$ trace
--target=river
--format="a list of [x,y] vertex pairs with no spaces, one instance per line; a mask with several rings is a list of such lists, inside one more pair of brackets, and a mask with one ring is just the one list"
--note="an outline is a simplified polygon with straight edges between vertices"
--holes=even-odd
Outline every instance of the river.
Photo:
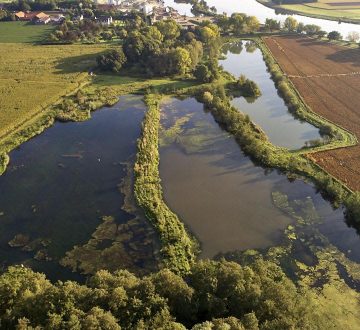
[[[206,0],[209,6],[215,6],[218,13],[225,13],[228,15],[238,12],[239,13],[244,13],[248,15],[255,16],[259,19],[261,23],[265,22],[266,18],[272,18],[283,22],[288,15],[277,14],[274,9],[269,8],[259,3],[255,0]],[[325,32],[338,31],[345,37],[347,37],[348,33],[352,31],[356,31],[360,32],[360,25],[347,23],[342,23],[340,24],[336,21],[313,18],[297,15],[292,15],[296,20],[305,24],[314,24],[320,26]],[[186,4],[179,4],[172,0],[164,0],[165,4],[168,6],[176,8],[182,14],[187,15],[191,14],[191,6]]]

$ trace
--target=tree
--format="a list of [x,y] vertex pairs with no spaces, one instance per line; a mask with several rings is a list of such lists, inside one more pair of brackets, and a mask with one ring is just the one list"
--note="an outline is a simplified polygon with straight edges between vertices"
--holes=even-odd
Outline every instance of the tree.
[[329,40],[340,40],[342,39],[342,35],[337,31],[333,31],[329,32],[327,36]]
[[193,70],[198,64],[202,58],[203,56],[203,46],[201,42],[194,39],[189,44],[185,46],[185,49],[187,49],[190,55],[191,61],[192,62],[191,66],[191,70]]
[[170,56],[172,57],[172,61],[174,64],[174,73],[184,74],[190,71],[191,65],[192,67],[192,62],[189,51],[184,48],[180,47],[178,47],[170,52]]
[[101,70],[108,71],[119,72],[125,63],[126,63],[127,59],[123,51],[122,47],[120,47],[120,48],[116,50],[112,50],[106,54],[101,55],[97,58],[97,62],[98,66]]
[[159,30],[164,37],[164,40],[169,42],[173,41],[179,37],[180,35],[180,28],[178,24],[173,20],[164,20],[156,23],[155,22],[155,27]]
[[313,36],[314,35],[319,35],[317,34],[321,31],[321,27],[314,24],[308,24],[310,25],[306,25],[304,29],[307,35]]
[[350,42],[356,42],[360,39],[360,35],[359,32],[354,31],[350,31],[352,32],[349,32],[348,37],[347,37]]
[[295,32],[297,28],[298,24],[297,20],[294,18],[290,16],[289,17],[288,16],[284,22],[284,28],[289,32]]
[[305,27],[304,23],[300,22],[299,22],[296,29],[296,32],[301,34],[302,33],[305,31]]
[[254,16],[247,16],[245,19],[245,27],[244,32],[248,33],[252,33],[258,31],[260,27],[260,23],[258,19]]
[[206,65],[204,64],[199,64],[196,68],[194,72],[194,75],[199,82],[202,82],[206,83],[211,81],[212,76],[210,71]]
[[245,14],[235,13],[231,15],[230,20],[231,27],[234,33],[234,34],[239,35],[244,32],[245,19],[246,15]]
[[281,25],[280,22],[274,19],[267,18],[265,22],[265,23],[264,27],[266,31],[268,31],[272,32],[278,30],[280,30]]

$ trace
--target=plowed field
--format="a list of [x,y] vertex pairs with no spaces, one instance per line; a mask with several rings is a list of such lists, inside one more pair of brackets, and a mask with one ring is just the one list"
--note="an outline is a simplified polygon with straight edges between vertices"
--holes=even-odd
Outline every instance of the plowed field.
[[[283,70],[292,81],[306,102],[313,111],[334,122],[354,133],[360,141],[360,49],[349,49],[308,38],[299,36],[288,36],[284,37],[275,37],[263,38]],[[360,145],[348,148],[344,148],[312,154],[311,158],[324,169],[348,185],[351,189],[360,191]]]

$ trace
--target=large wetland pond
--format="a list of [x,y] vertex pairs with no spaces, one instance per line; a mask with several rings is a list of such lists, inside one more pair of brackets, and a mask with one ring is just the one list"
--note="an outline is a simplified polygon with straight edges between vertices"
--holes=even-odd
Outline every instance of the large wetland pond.
[[[160,172],[165,199],[170,208],[177,213],[201,244],[201,258],[208,258],[235,253],[240,250],[255,249],[264,251],[273,246],[282,246],[287,239],[298,237],[291,255],[308,263],[312,262],[319,249],[330,250],[337,256],[337,263],[345,265],[360,261],[360,241],[355,229],[348,227],[345,221],[342,209],[333,209],[332,205],[319,194],[313,186],[301,180],[291,180],[276,171],[265,169],[253,163],[241,150],[234,138],[224,131],[195,98],[177,99],[168,98],[162,103],[162,112],[160,142]],[[254,43],[246,41],[227,45],[224,49],[224,58],[220,63],[225,70],[237,77],[241,74],[257,82],[263,94],[257,99],[234,98],[232,102],[235,107],[244,112],[265,131],[272,143],[292,149],[301,148],[307,141],[320,138],[318,129],[307,123],[296,120],[289,112],[284,102],[278,94],[264,63],[261,52]]]
[[[37,137],[25,143],[10,154],[11,162],[5,174],[0,177],[0,221],[1,225],[0,238],[0,261],[3,267],[15,263],[22,263],[45,272],[52,278],[71,278],[70,268],[79,265],[79,271],[91,272],[106,265],[101,263],[113,264],[114,268],[124,266],[131,268],[148,266],[152,261],[152,253],[154,238],[148,227],[147,222],[128,211],[129,206],[123,207],[123,203],[131,201],[131,196],[125,196],[132,191],[128,177],[131,173],[136,152],[136,141],[140,134],[141,124],[146,108],[140,97],[129,96],[121,98],[118,104],[110,108],[104,108],[94,113],[92,119],[82,123],[58,123]],[[66,268],[58,266],[67,251],[71,253],[64,263],[71,267]],[[114,258],[119,259],[117,264]]]
[[[295,225],[297,217],[306,217],[311,232],[315,232],[330,244],[334,244],[351,259],[360,261],[360,242],[355,230],[347,226],[344,221],[342,210],[333,210],[331,204],[323,199],[312,186],[299,180],[293,181],[275,171],[267,170],[255,165],[249,158],[244,155],[233,137],[229,136],[214,120],[211,114],[205,111],[202,104],[191,97],[183,100],[169,99],[162,104],[162,126],[160,156],[160,172],[165,199],[170,208],[177,213],[201,243],[201,258],[213,257],[221,253],[249,249],[263,249],[282,243],[284,231],[289,225]],[[282,208],[278,200],[286,197],[289,204],[294,203],[291,211]]]
[[[116,106],[103,108],[93,114],[92,119],[82,123],[57,123],[42,134],[25,143],[10,154],[11,162],[5,174],[0,177],[0,262],[3,269],[10,264],[23,264],[44,272],[52,279],[74,279],[83,280],[85,275],[104,268],[111,270],[125,268],[138,273],[144,273],[157,269],[159,244],[157,235],[134,203],[133,188],[133,169],[136,150],[136,142],[141,132],[141,125],[146,108],[140,96],[122,96]],[[200,258],[232,257],[245,250],[255,249],[265,253],[272,247],[292,246],[290,256],[310,265],[320,258],[335,260],[348,282],[352,271],[359,268],[360,256],[360,240],[355,230],[346,224],[342,209],[334,209],[311,184],[259,166],[244,154],[234,138],[218,125],[211,114],[194,98],[177,99],[168,97],[161,103],[160,158],[160,172],[165,201],[198,240],[201,246]],[[233,105],[246,113],[267,133],[274,144],[293,149],[301,148],[309,139],[319,138],[318,128],[294,119],[277,93],[260,53],[254,44],[245,41],[225,47],[222,67],[235,76],[245,75],[259,84],[262,94],[260,98],[251,100],[240,97],[233,99]]]

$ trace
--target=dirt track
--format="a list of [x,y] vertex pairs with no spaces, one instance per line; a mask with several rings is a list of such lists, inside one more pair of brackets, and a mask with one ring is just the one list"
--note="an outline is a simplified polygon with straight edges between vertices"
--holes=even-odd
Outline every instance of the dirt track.
[[[360,49],[350,49],[299,36],[275,37],[263,38],[266,43],[279,63],[282,69],[292,81],[306,102],[315,112],[349,130],[355,134],[360,142]],[[311,158],[330,173],[348,185],[351,189],[360,191],[360,146],[344,148],[312,154]]]

